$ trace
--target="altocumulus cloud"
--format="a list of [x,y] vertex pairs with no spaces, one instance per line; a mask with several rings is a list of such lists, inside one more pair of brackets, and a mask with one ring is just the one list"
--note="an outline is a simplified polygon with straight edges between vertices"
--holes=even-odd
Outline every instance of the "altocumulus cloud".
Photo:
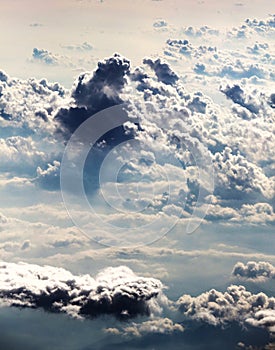
[[77,318],[88,317],[94,317],[106,314],[112,315],[121,319],[126,319],[140,315],[144,315],[148,316],[153,313],[157,313],[161,311],[161,300],[165,299],[162,295],[163,284],[157,279],[138,276],[131,270],[124,266],[114,268],[110,267],[101,272],[94,278],[89,275],[75,276],[65,269],[47,266],[41,266],[23,263],[18,264],[2,262],[0,265],[0,295],[3,302],[11,306],[34,308],[41,308],[50,312],[63,312]]

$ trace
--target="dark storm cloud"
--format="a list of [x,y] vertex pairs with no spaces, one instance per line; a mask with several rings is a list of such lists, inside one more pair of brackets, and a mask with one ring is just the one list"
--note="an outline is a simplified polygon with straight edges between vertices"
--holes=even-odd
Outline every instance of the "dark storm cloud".
[[3,301],[10,306],[32,308],[41,308],[50,312],[63,312],[69,314],[74,317],[95,317],[106,314],[112,315],[118,318],[123,319],[134,317],[138,315],[149,315],[157,308],[158,302],[158,298],[161,294],[163,287],[161,282],[157,279],[141,277],[135,274],[128,268],[123,266],[115,268],[107,268],[96,276],[94,280],[90,275],[75,276],[65,269],[47,266],[42,267],[37,265],[20,263],[18,264],[1,262],[0,265],[0,296]]
[[257,280],[261,281],[269,279],[275,279],[275,267],[271,264],[267,262],[260,262],[250,261],[245,264],[241,262],[236,263],[233,269],[232,274],[234,277],[239,277],[245,279],[253,280]]
[[155,73],[159,81],[164,83],[168,85],[173,85],[177,82],[179,78],[171,69],[167,63],[161,62],[161,60],[157,58],[154,62],[152,59],[148,58],[143,60],[143,63],[148,65]]
[[73,133],[78,126],[89,117],[102,110],[123,103],[120,94],[126,83],[126,76],[130,70],[130,62],[126,59],[117,54],[114,55],[114,56],[98,63],[98,68],[92,73],[85,73],[80,75],[72,90],[71,96],[75,105],[67,108],[61,108],[57,113],[55,119],[60,122],[64,132],[69,134]]

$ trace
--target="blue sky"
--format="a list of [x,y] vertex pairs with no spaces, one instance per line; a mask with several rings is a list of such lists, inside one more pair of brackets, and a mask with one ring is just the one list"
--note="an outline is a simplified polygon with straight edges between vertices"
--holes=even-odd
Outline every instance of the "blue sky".
[[[75,349],[161,349],[165,347],[195,349],[220,348],[221,344],[229,349],[271,349],[274,341],[274,278],[275,170],[274,145],[275,91],[274,6],[272,1],[148,1],[19,1],[2,1],[0,19],[2,53],[0,60],[0,304],[0,321],[4,336],[3,347],[29,349],[38,348]],[[47,333],[63,328],[49,340]],[[62,331],[68,334],[66,341]]]

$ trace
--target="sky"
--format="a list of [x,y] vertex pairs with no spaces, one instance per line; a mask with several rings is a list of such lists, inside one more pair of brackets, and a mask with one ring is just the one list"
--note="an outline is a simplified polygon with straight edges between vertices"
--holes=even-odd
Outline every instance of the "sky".
[[45,2],[30,0],[1,0],[0,23],[1,36],[0,83],[0,346],[6,349],[131,349],[221,349],[274,350],[275,328],[275,240],[274,236],[275,214],[275,45],[275,17],[273,0],[256,1],[104,0],[63,0]]

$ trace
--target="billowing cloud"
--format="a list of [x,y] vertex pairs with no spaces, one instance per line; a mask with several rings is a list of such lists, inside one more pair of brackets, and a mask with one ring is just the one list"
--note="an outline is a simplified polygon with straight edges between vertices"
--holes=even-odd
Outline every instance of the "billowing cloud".
[[50,312],[63,312],[75,317],[94,317],[106,314],[112,315],[121,319],[125,319],[141,315],[149,315],[152,313],[157,313],[161,311],[160,303],[163,286],[160,280],[138,276],[128,268],[123,266],[116,268],[108,268],[101,272],[94,278],[89,275],[75,276],[65,269],[46,266],[42,266],[21,263],[17,264],[1,262],[0,267],[0,295],[3,302],[8,305],[17,307],[40,308]]
[[224,326],[228,324],[236,322],[243,326],[247,324],[265,328],[271,332],[274,332],[275,322],[275,297],[269,297],[263,293],[254,294],[246,290],[244,286],[231,285],[224,293],[218,291],[214,289],[203,293],[197,297],[193,297],[189,295],[183,295],[177,302],[180,311],[186,318],[216,326]]
[[[35,131],[41,135],[45,134],[48,136],[55,128],[53,122],[53,116],[57,108],[61,106],[66,101],[67,91],[63,86],[58,83],[50,83],[45,79],[38,80],[33,78],[25,80],[9,77],[6,73],[2,72],[0,74],[0,117],[1,127],[8,129],[12,127],[16,129],[16,133],[22,135],[31,134]],[[20,100],[20,104],[16,102]]]
[[126,76],[129,72],[130,66],[130,62],[126,59],[117,54],[113,55],[115,56],[98,63],[98,68],[93,72],[80,75],[73,88],[71,93],[73,104],[70,108],[61,108],[56,114],[55,119],[59,121],[65,132],[72,133],[81,123],[94,114],[106,108],[122,103],[122,100],[120,94],[126,83]]
[[274,178],[268,178],[264,173],[260,167],[250,162],[243,156],[239,152],[236,154],[227,146],[222,153],[217,152],[214,157],[214,165],[216,170],[217,186],[215,191],[224,198],[237,199],[245,195],[248,196],[254,195],[258,192],[267,198],[274,198]]
[[267,262],[261,261],[257,262],[253,261],[250,261],[245,264],[241,262],[237,262],[233,268],[232,275],[235,277],[241,278],[246,280],[257,281],[264,281],[270,279],[275,279],[275,267],[271,264]]

